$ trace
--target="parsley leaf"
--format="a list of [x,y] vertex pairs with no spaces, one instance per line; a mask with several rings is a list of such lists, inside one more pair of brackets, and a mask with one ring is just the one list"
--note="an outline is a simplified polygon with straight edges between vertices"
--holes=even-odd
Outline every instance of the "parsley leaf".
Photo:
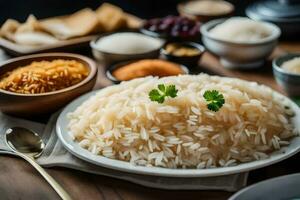
[[208,109],[212,111],[216,112],[222,107],[225,102],[225,100],[223,94],[221,94],[216,90],[206,90],[203,96],[208,103],[207,106]]
[[164,84],[159,84],[158,87],[159,90],[163,92],[165,92],[166,89]]
[[163,103],[166,97],[176,98],[178,90],[176,89],[175,85],[173,85],[165,86],[164,84],[160,84],[156,87],[158,87],[158,89],[154,89],[149,92],[149,97],[151,101],[157,101],[159,103]]
[[175,85],[171,85],[167,86],[165,94],[167,95],[165,96],[171,96],[169,97],[175,98],[177,95],[178,90],[175,88]]

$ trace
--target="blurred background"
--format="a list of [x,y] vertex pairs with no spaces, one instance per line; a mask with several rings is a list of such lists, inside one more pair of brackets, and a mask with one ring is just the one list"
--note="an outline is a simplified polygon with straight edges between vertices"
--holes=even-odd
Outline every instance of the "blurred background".
[[[165,16],[169,14],[176,14],[176,7],[178,3],[183,1],[177,0],[112,0],[108,1],[94,0],[28,0],[24,1],[16,0],[0,0],[0,23],[2,24],[6,19],[11,18],[15,19],[19,21],[25,21],[29,14],[34,14],[38,19],[45,18],[53,16],[61,15],[70,14],[78,10],[83,8],[88,7],[95,9],[99,7],[103,2],[107,2],[111,3],[120,7],[127,12],[138,16],[146,19],[156,17],[161,17]],[[241,0],[227,0],[234,4],[236,8],[236,15],[244,15],[245,8],[249,3],[253,3],[255,1]]]

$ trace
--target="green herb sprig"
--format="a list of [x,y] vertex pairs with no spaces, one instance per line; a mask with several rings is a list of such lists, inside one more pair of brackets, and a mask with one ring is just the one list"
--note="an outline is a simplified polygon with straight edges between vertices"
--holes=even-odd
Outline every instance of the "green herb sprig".
[[160,84],[156,87],[158,87],[158,89],[154,89],[149,92],[149,97],[151,101],[155,101],[161,104],[164,102],[166,97],[176,98],[178,90],[176,89],[175,85],[171,85],[165,86],[164,84]]
[[225,100],[223,94],[221,94],[216,90],[207,90],[203,95],[203,96],[208,103],[207,106],[208,109],[212,111],[216,112],[222,107],[225,102]]

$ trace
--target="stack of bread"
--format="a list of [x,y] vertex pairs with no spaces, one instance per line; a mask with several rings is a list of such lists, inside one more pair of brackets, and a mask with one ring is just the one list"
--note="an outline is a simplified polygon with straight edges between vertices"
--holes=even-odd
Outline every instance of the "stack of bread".
[[126,13],[119,7],[106,3],[104,3],[95,11],[89,8],[82,9],[70,15],[38,20],[32,15],[29,16],[25,23],[20,23],[13,19],[8,19],[2,26],[0,30],[0,36],[16,43],[26,45],[46,45],[55,43],[61,40],[66,40],[72,38],[80,37],[103,32],[112,32],[124,28],[130,28],[134,29],[141,26],[141,20],[136,17]]

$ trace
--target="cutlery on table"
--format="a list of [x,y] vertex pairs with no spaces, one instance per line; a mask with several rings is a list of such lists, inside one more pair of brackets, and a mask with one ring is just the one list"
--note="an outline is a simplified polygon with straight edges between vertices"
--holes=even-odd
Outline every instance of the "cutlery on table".
[[40,136],[36,133],[28,129],[20,127],[14,127],[6,130],[5,134],[5,138],[6,142],[12,151],[17,155],[21,157],[30,163],[46,180],[58,194],[63,200],[71,200],[71,198],[67,192],[35,161],[35,158],[39,157],[44,149],[45,145]]

